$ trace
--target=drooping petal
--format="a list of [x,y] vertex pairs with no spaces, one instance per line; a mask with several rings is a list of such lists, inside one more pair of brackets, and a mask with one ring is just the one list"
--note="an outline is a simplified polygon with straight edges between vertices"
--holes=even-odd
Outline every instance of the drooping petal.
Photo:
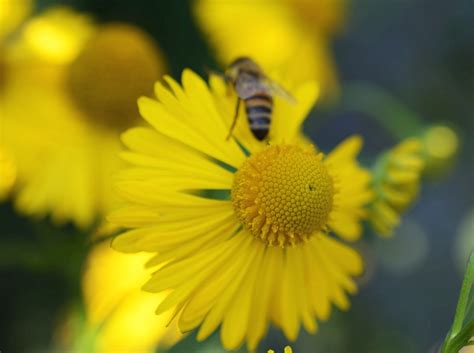
[[[149,251],[164,251],[169,247],[177,247],[182,246],[194,239],[200,239],[202,241],[208,238],[215,238],[224,240],[227,236],[225,230],[237,224],[231,207],[221,207],[216,208],[213,212],[204,212],[200,214],[196,214],[191,218],[186,215],[182,217],[176,216],[173,221],[166,214],[162,216],[157,212],[158,216],[157,221],[148,226],[127,231],[115,239],[112,246],[118,250],[126,252]],[[113,214],[110,219],[118,224],[127,223],[128,219],[123,222],[121,218],[123,214],[127,215],[127,211],[118,211],[118,213]],[[146,208],[144,215],[147,220],[149,214],[153,215],[154,208]],[[138,212],[144,212],[139,209]]]
[[[150,98],[142,97],[138,102],[141,115],[159,132],[168,137],[180,142],[227,164],[237,168],[240,166],[245,157],[243,153],[235,142],[226,143],[225,136],[216,136],[209,133],[205,134],[195,130],[192,127],[170,113],[163,104]],[[221,139],[222,143],[213,142],[217,139]],[[199,114],[193,117],[199,119]]]
[[334,208],[330,215],[329,225],[338,235],[347,240],[353,241],[360,237],[362,230],[360,222],[366,215],[366,206],[371,200],[373,195],[369,187],[370,186],[371,174],[359,165],[356,158],[362,146],[362,139],[358,136],[352,136],[341,143],[327,156],[325,163],[334,180],[337,192],[334,198]]
[[221,335],[223,344],[226,349],[231,350],[236,349],[240,347],[247,333],[249,320],[252,315],[251,311],[252,295],[254,293],[257,282],[258,269],[260,268],[263,256],[265,252],[265,248],[264,244],[259,244],[259,240],[253,240],[253,246],[257,249],[257,253],[250,266],[245,277],[245,281],[243,281],[235,295],[232,306],[228,310],[224,318],[221,329]]
[[151,180],[121,180],[116,183],[116,189],[120,196],[127,201],[141,205],[153,207],[164,210],[164,211],[179,208],[188,208],[211,207],[218,208],[225,203],[230,202],[225,200],[214,200],[168,189]]
[[282,251],[280,248],[274,247],[267,247],[265,250],[265,254],[260,269],[259,267],[258,283],[252,296],[252,305],[251,309],[254,317],[248,323],[248,346],[249,351],[254,351],[260,341],[266,333],[268,329],[268,321],[270,317],[270,302],[271,296],[275,294],[276,283],[278,279],[278,268],[276,265],[278,253]]

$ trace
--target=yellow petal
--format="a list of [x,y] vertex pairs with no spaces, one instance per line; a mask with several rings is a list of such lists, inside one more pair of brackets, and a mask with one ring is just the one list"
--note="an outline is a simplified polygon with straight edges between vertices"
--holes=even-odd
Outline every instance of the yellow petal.
[[415,138],[408,138],[403,141],[403,142],[399,144],[393,149],[393,153],[400,153],[404,154],[415,153],[420,152],[423,147],[423,145],[419,139]]
[[415,183],[419,180],[420,174],[416,172],[409,170],[392,170],[387,173],[387,182],[394,184],[408,184]]
[[348,241],[354,241],[360,238],[362,231],[362,227],[359,218],[354,216],[349,213],[345,212],[341,212],[338,210],[336,210],[331,213],[331,218],[329,222],[329,225],[334,232],[339,236],[344,239]]
[[218,299],[215,305],[211,309],[201,326],[197,336],[197,340],[201,341],[207,338],[217,327],[221,322],[226,314],[231,303],[234,299],[236,292],[245,278],[247,271],[253,260],[259,247],[249,245],[256,245],[251,242],[256,241],[244,233],[237,236],[241,243],[239,249],[239,253],[234,257],[233,261],[239,261],[236,259],[243,258],[242,268],[238,275],[233,280],[227,288]]
[[324,275],[327,279],[328,291],[329,296],[331,300],[339,309],[343,310],[347,310],[350,304],[344,291],[342,286],[347,280],[347,276],[346,276],[335,268],[333,263],[330,261],[332,261],[327,255],[324,248],[321,243],[319,237],[313,235],[313,239],[310,240],[310,244],[313,248],[314,254],[317,257],[318,265],[323,269]]
[[195,130],[189,125],[181,121],[176,117],[170,114],[168,110],[163,105],[158,102],[142,96],[138,102],[140,113],[158,132],[210,156],[236,168],[238,168],[245,158],[244,154],[234,142],[230,141],[225,141],[225,137],[217,136],[207,136]]
[[142,245],[147,249],[150,248],[157,249],[158,253],[147,263],[147,267],[152,267],[173,260],[178,260],[192,255],[199,251],[207,249],[227,240],[236,234],[240,225],[239,223],[232,220],[220,223],[207,232],[197,233],[192,237],[186,239],[182,237],[179,242],[176,242],[172,245],[169,244],[165,245],[159,240],[155,240],[152,242],[147,242]]
[[271,296],[275,287],[275,283],[278,279],[279,273],[277,273],[276,260],[276,253],[282,251],[282,249],[275,247],[267,247],[261,267],[259,269],[259,282],[252,297],[252,308],[251,308],[253,319],[249,321],[248,332],[248,351],[254,351],[260,341],[266,333],[268,329],[269,310],[269,306]]
[[323,320],[327,320],[330,314],[331,310],[329,299],[329,286],[328,281],[331,279],[327,279],[322,267],[318,261],[317,254],[313,246],[309,244],[303,247],[304,258],[306,275],[308,295],[308,298],[310,298],[313,309],[319,319]]
[[293,264],[291,266],[295,270],[294,274],[295,286],[296,293],[299,310],[302,321],[305,328],[308,332],[313,333],[317,330],[317,326],[315,321],[313,315],[310,305],[310,300],[307,295],[307,291],[304,287],[308,284],[305,279],[305,271],[304,254],[302,249],[299,245],[299,247],[289,248],[287,253],[289,262]]
[[286,256],[284,262],[281,283],[281,289],[279,297],[280,299],[280,315],[278,323],[281,327],[287,338],[292,341],[296,340],[300,327],[299,316],[298,318],[299,311],[297,305],[297,300],[294,276],[294,263],[289,260],[289,256]]
[[354,135],[344,140],[342,143],[341,143],[333,150],[328,155],[326,161],[329,163],[334,163],[342,160],[353,159],[359,153],[362,146],[363,139],[358,135]]
[[180,192],[173,191],[165,188],[155,182],[146,180],[129,180],[125,181],[118,181],[116,184],[116,192],[127,201],[141,205],[154,207],[165,212],[183,209],[191,207],[196,208],[204,207],[214,209],[223,206],[230,201],[220,200],[214,200]]
[[[164,218],[158,222],[146,227],[137,228],[126,232],[115,238],[112,245],[116,249],[123,252],[152,251],[166,251],[168,247],[178,246],[197,238],[202,238],[207,239],[212,236],[219,238],[223,241],[228,235],[224,232],[221,237],[219,231],[225,232],[226,229],[237,224],[231,207],[221,207],[221,209],[200,215],[193,218],[184,218],[180,221],[179,217],[176,221],[168,221]],[[118,217],[116,212],[115,217]]]
[[153,182],[160,185],[161,188],[168,190],[182,191],[189,190],[230,190],[232,186],[232,174],[222,169],[222,173],[211,173],[206,170],[202,171],[190,168],[186,168],[182,166],[177,166],[168,169],[148,168],[128,168],[114,175],[116,180],[132,180]]
[[378,218],[389,227],[393,228],[400,223],[400,219],[399,215],[391,206],[384,202],[378,202],[373,205],[372,210],[372,218]]
[[361,257],[356,251],[340,242],[328,236],[321,234],[319,238],[325,249],[335,263],[337,263],[343,270],[352,275],[361,275],[364,269],[363,262]]
[[114,211],[108,215],[107,220],[114,224],[119,224],[124,227],[130,228],[135,227],[145,227],[154,224],[158,221],[160,213],[156,210],[145,206],[128,206]]
[[299,87],[295,92],[295,96],[296,102],[293,104],[277,97],[275,97],[274,109],[272,123],[270,133],[270,140],[279,143],[292,143],[297,139],[302,127],[302,125],[312,107],[313,107],[319,94],[319,87],[316,82],[307,82]]
[[[128,159],[129,162],[142,166],[148,166],[153,167],[177,173],[183,170],[188,172],[193,171],[196,173],[203,173],[203,175],[215,175],[225,181],[232,179],[232,173],[219,166],[204,155],[193,149],[186,146],[148,128],[135,128],[129,130],[122,135],[122,140],[129,149],[143,156],[148,156],[149,160],[143,157],[139,160]],[[131,154],[132,156],[137,154]]]
[[[151,292],[160,292],[170,288],[174,289],[164,302],[160,306],[158,310],[163,312],[169,308],[163,308],[170,301],[170,297],[179,297],[176,292],[186,290],[187,291],[199,284],[198,279],[204,278],[211,273],[216,270],[216,267],[225,261],[226,257],[236,246],[236,242],[231,240],[226,242],[221,243],[213,247],[188,258],[173,262],[167,265],[155,272],[150,280],[144,285],[143,290]],[[178,298],[180,302],[185,298]]]
[[253,246],[257,248],[257,254],[245,276],[245,278],[235,295],[233,302],[224,317],[221,329],[221,337],[225,349],[232,350],[239,348],[243,341],[248,330],[249,320],[254,314],[250,312],[252,299],[258,279],[257,274],[260,267],[265,248],[264,244],[255,239],[253,242]]
[[245,257],[241,256],[234,261],[229,261],[227,265],[222,268],[211,281],[204,282],[198,291],[191,296],[180,317],[179,326],[184,332],[191,330],[200,324],[206,315],[212,308],[222,292],[226,290],[231,281],[241,272]]

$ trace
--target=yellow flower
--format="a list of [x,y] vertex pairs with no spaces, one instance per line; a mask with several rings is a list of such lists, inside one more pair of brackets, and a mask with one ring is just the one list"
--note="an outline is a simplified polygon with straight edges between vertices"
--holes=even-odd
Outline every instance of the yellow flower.
[[[15,31],[29,14],[32,8],[33,2],[32,0],[2,0],[0,3],[0,95],[5,83],[6,77],[6,65],[4,55],[4,46],[10,34]],[[0,201],[6,198],[9,194],[16,180],[16,167],[12,156],[5,148],[0,145]],[[2,133],[0,136],[0,143],[4,137]]]
[[[195,5],[195,13],[197,21],[216,52],[218,58],[222,64],[227,65],[235,58],[241,56],[248,56],[253,58],[261,64],[269,72],[276,71],[283,66],[287,68],[285,75],[300,83],[306,80],[317,80],[324,96],[334,95],[338,91],[337,76],[329,46],[329,37],[328,32],[336,30],[336,22],[342,22],[343,1],[337,0],[322,1],[288,0],[219,1],[211,0],[198,0]],[[302,14],[310,15],[315,18],[308,18]],[[319,26],[325,27],[323,31]]]
[[425,163],[422,155],[423,149],[423,144],[418,138],[410,138],[405,140],[381,156],[374,167],[373,187],[375,195],[375,198],[370,207],[370,221],[375,230],[382,235],[387,236],[391,235],[393,230],[400,222],[400,216],[413,202],[417,197],[420,184],[420,179]]
[[357,252],[329,235],[330,229],[347,241],[357,239],[361,232],[360,219],[365,215],[363,207],[372,197],[368,187],[371,175],[359,166],[355,158],[361,147],[361,139],[357,136],[347,139],[326,156],[299,137],[301,126],[317,95],[316,83],[310,82],[292,91],[298,102],[295,106],[276,97],[269,144],[259,142],[251,135],[242,109],[232,140],[226,140],[235,107],[236,95],[227,95],[224,80],[211,76],[210,87],[191,70],[184,70],[181,85],[169,77],[165,77],[167,85],[157,83],[154,90],[159,101],[143,97],[139,101],[140,112],[152,127],[133,128],[124,134],[122,140],[129,150],[122,155],[133,166],[117,176],[117,191],[129,202],[128,206],[109,215],[111,222],[130,229],[117,237],[112,244],[115,249],[130,253],[143,251],[157,253],[148,266],[159,266],[143,289],[155,293],[171,290],[157,310],[158,314],[176,306],[175,314],[182,333],[200,327],[197,340],[203,341],[221,325],[221,337],[225,349],[236,349],[246,340],[249,350],[254,350],[272,323],[283,330],[288,339],[296,340],[301,324],[310,332],[317,331],[317,321],[329,318],[332,304],[343,310],[349,309],[348,295],[357,292],[352,277],[361,273],[363,265]]
[[32,9],[33,5],[33,0],[2,0],[0,3],[0,42],[15,29],[19,26],[24,19],[28,16]]
[[435,176],[441,174],[450,168],[453,164],[459,148],[459,140],[458,136],[454,130],[447,126],[439,125],[435,125],[427,128],[422,137],[424,148],[423,152],[426,163],[424,170],[424,175]]
[[317,32],[321,32],[327,35],[331,35],[339,31],[343,28],[346,16],[347,0],[320,0],[316,1],[312,0],[284,0],[304,21],[305,25]]
[[152,91],[152,83],[164,72],[164,62],[151,39],[136,27],[117,23],[97,25],[87,16],[62,7],[49,10],[26,23],[18,39],[6,48],[5,64],[6,79],[0,88],[0,108],[2,112],[0,119],[1,147],[10,153],[17,167],[17,190],[15,202],[19,211],[36,216],[50,215],[55,222],[73,221],[77,226],[86,227],[112,208],[116,200],[110,186],[111,176],[122,164],[117,155],[121,147],[118,136],[122,130],[135,122],[138,117],[135,98]]
[[143,267],[149,256],[145,254],[126,255],[113,251],[108,244],[99,244],[89,255],[83,279],[83,288],[87,319],[87,325],[90,330],[96,331],[94,340],[95,352],[116,352],[120,351],[129,352],[154,352],[157,346],[166,348],[177,342],[181,337],[176,324],[165,327],[169,320],[169,314],[155,315],[154,311],[158,298],[152,294],[141,291],[140,287],[150,274]]
[[16,167],[13,160],[6,150],[0,148],[0,201],[6,198],[11,190],[15,182],[16,178]]
[[[292,348],[290,346],[286,346],[284,349],[284,353],[293,353]],[[270,349],[269,351],[268,349],[268,353],[275,353],[274,350]]]

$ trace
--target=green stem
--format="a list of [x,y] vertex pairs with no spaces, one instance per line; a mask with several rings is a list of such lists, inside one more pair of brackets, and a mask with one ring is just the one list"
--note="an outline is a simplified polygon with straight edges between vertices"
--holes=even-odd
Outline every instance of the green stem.
[[[467,344],[474,327],[474,322],[472,321],[463,329],[466,314],[466,310],[468,306],[471,289],[474,282],[474,253],[471,253],[468,263],[461,290],[456,310],[453,324],[446,339],[441,352],[446,353],[457,352],[457,350],[452,350],[453,348],[457,349],[463,345]],[[459,342],[460,337],[465,342]],[[463,331],[464,334],[459,334]]]
[[342,104],[343,108],[350,110],[358,111],[366,114],[378,121],[394,135],[398,139],[403,139],[414,135],[420,132],[424,126],[421,117],[412,111],[391,95],[379,88],[367,83],[358,82],[350,83],[344,85],[343,90]]
[[454,322],[452,328],[452,333],[457,334],[461,331],[466,310],[468,304],[469,296],[472,285],[474,281],[474,254],[471,254],[468,264],[465,276],[463,282],[459,299],[456,311]]

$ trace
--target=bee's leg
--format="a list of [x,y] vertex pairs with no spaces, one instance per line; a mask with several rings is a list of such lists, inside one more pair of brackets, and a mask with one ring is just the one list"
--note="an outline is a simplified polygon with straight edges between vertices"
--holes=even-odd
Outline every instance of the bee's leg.
[[231,77],[227,75],[223,75],[226,86],[226,95],[230,97],[235,92],[234,87],[233,81]]
[[236,124],[238,117],[240,104],[241,100],[240,97],[237,97],[237,101],[234,118],[228,134],[226,138],[226,140],[229,140],[236,125]]

